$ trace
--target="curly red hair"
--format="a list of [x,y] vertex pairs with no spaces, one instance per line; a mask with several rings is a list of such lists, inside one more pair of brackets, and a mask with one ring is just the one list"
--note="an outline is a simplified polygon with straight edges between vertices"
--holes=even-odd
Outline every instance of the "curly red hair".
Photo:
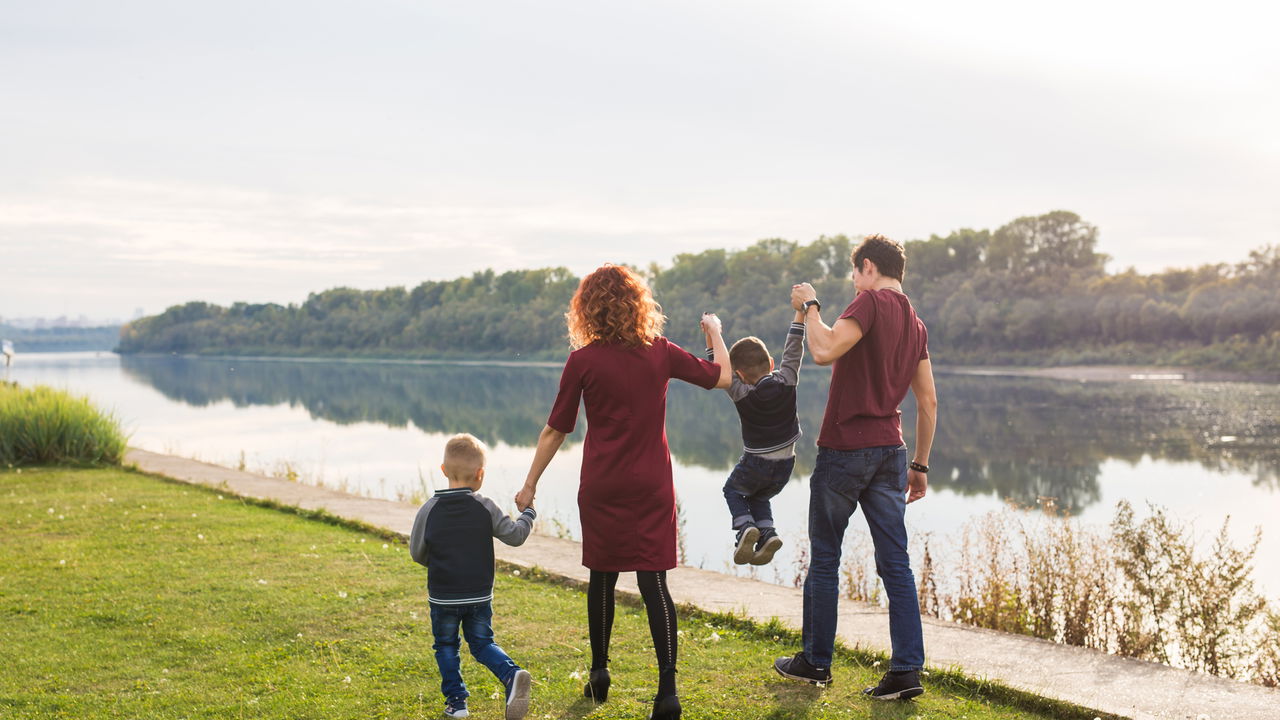
[[566,316],[570,345],[576,349],[597,341],[621,344],[634,347],[650,344],[661,333],[666,320],[649,287],[643,278],[625,266],[605,264],[582,279],[572,299]]

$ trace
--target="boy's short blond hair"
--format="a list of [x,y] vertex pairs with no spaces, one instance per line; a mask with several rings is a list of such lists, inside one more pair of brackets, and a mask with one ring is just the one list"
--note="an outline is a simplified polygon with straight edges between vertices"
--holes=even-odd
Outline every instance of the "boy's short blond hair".
[[763,341],[753,335],[741,339],[734,343],[729,353],[731,368],[742,373],[751,382],[769,373],[771,357]]
[[455,434],[446,443],[443,462],[443,471],[449,479],[463,481],[474,479],[479,470],[485,466],[487,448],[479,439],[469,433]]

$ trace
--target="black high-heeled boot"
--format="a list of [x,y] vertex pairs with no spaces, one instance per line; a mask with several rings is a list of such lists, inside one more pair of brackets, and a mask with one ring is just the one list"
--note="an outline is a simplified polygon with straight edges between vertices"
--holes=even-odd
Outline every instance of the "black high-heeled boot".
[[650,716],[650,720],[678,720],[681,718],[682,710],[678,695],[669,695],[660,699],[656,699]]
[[606,701],[611,682],[610,671],[606,668],[603,668],[590,671],[588,682],[584,686],[584,697],[591,699],[598,703]]

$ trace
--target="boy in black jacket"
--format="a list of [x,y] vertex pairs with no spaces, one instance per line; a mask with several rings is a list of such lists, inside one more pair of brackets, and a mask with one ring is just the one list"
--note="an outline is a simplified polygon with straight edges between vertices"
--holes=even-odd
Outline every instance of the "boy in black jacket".
[[529,707],[531,679],[494,641],[492,626],[492,606],[494,574],[493,536],[514,547],[522,544],[530,533],[537,512],[527,507],[514,522],[493,501],[476,493],[484,481],[485,446],[471,434],[459,434],[448,440],[441,469],[449,481],[449,489],[437,491],[417,512],[409,543],[412,559],[429,568],[427,583],[435,653],[442,680],[441,686],[446,702],[444,713],[448,718],[466,718],[468,692],[460,672],[460,626],[474,658],[496,675],[506,689],[506,720],[523,718]]
[[781,365],[775,370],[773,359],[762,341],[752,335],[737,341],[729,352],[734,375],[731,386],[726,389],[740,417],[743,437],[743,454],[722,489],[732,517],[732,529],[736,532],[735,564],[768,564],[783,543],[774,526],[770,501],[789,481],[795,462],[794,445],[801,434],[796,408],[796,391],[805,335],[802,313],[797,313],[789,328],[783,350]]

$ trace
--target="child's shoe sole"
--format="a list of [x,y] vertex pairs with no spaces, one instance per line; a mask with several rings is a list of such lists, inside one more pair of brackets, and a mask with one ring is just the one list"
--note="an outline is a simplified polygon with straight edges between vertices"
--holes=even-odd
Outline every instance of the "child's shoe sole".
[[764,544],[759,550],[755,551],[751,560],[751,565],[762,565],[769,564],[778,550],[783,546],[783,542],[780,537],[775,535],[767,539]]
[[529,707],[531,686],[531,674],[527,671],[522,669],[517,671],[512,681],[512,687],[510,695],[507,700],[505,715],[505,720],[520,720],[525,717]]
[[733,559],[736,564],[742,565],[750,563],[755,554],[754,546],[759,537],[760,532],[759,529],[753,526],[749,526],[743,532],[737,544]]

